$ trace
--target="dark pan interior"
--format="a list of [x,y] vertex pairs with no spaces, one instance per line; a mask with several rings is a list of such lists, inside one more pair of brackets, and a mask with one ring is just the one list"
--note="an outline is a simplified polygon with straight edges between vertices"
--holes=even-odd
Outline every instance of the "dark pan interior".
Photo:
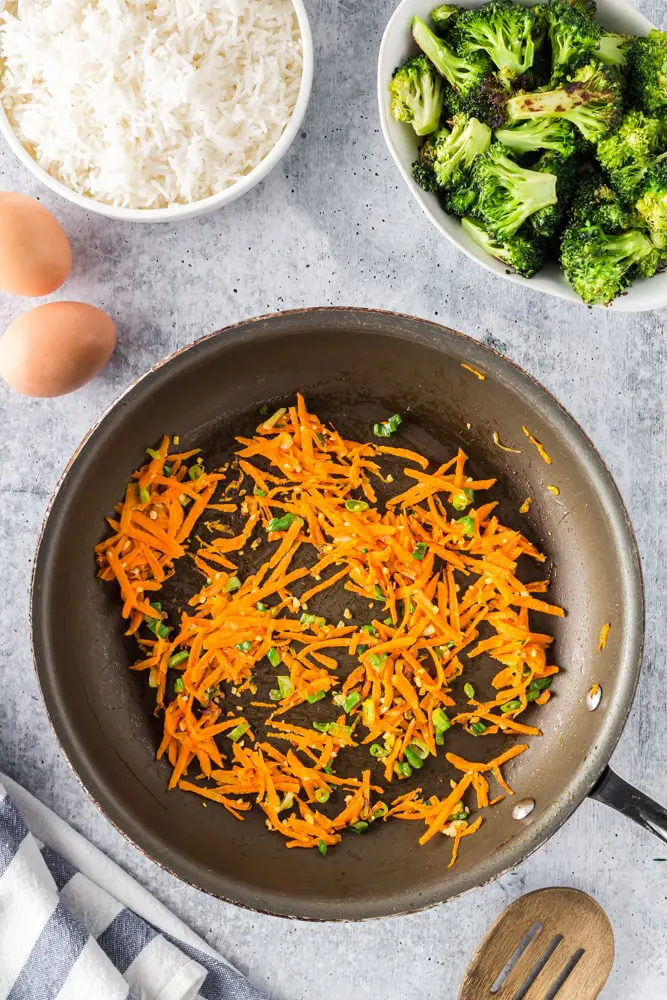
[[[643,615],[640,571],[632,533],[616,488],[586,436],[544,389],[497,354],[449,330],[407,317],[353,310],[312,310],[251,321],[199,342],[147,375],[119,401],[95,429],[75,457],[54,500],[39,549],[33,588],[33,635],[37,667],[48,711],[61,744],[83,783],[111,820],[153,859],[204,890],[246,906],[304,918],[361,918],[414,910],[445,899],[488,880],[515,863],[550,835],[588,791],[609,757],[626,719],[639,670]],[[518,796],[534,796],[537,808],[524,824],[511,819],[511,799],[493,808],[479,832],[464,843],[458,865],[448,871],[451,842],[442,837],[419,849],[416,823],[376,824],[366,836],[348,836],[324,858],[312,851],[288,850],[254,810],[242,824],[221,809],[180,791],[166,793],[169,765],[154,760],[159,730],[144,677],[127,671],[135,651],[124,635],[115,589],[96,580],[92,549],[104,534],[104,517],[124,489],[128,473],[142,462],[144,448],[165,433],[180,434],[182,445],[204,447],[208,467],[229,454],[235,434],[254,427],[261,403],[279,403],[301,389],[311,408],[350,435],[368,437],[372,422],[398,410],[406,417],[400,441],[439,461],[460,445],[470,455],[472,472],[498,477],[493,493],[505,522],[522,528],[548,556],[553,585],[549,598],[568,609],[568,618],[538,623],[556,635],[555,661],[563,668],[550,703],[538,713],[543,733],[506,773]],[[448,747],[470,758],[483,759],[506,744],[500,739],[475,739],[455,729]],[[441,791],[452,775],[446,762],[431,762],[426,790]],[[585,693],[595,681],[603,686],[602,705],[593,716],[585,709]],[[553,461],[547,466],[521,431],[524,424],[542,441]],[[335,596],[318,608],[334,618],[350,597]],[[601,625],[612,622],[608,647],[595,653]],[[508,454],[493,443],[493,431],[522,454]],[[177,578],[172,597],[191,584],[185,571]],[[520,516],[517,509],[527,496],[535,498],[529,515]],[[480,662],[477,683],[483,688],[491,668]],[[467,363],[487,374],[483,381],[460,366]],[[550,494],[547,485],[558,485],[560,496]]]

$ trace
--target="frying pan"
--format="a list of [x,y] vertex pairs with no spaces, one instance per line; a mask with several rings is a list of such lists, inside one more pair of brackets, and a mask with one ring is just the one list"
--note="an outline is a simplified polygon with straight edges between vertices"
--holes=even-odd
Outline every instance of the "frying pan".
[[[578,425],[542,386],[497,353],[466,337],[432,323],[400,315],[359,310],[314,309],[250,320],[197,342],[149,372],[111,407],[73,457],[51,504],[37,553],[32,590],[32,637],[37,670],[47,709],[60,744],[85,788],[115,826],[151,858],[182,879],[225,900],[274,914],[311,919],[359,919],[420,910],[484,883],[523,860],[555,832],[590,792],[667,839],[667,812],[605,769],[629,713],[640,669],[643,635],[643,590],[637,548],[622,500],[601,458]],[[501,519],[523,530],[546,554],[553,583],[549,599],[567,608],[567,618],[536,622],[555,635],[554,659],[564,670],[552,687],[555,697],[534,715],[544,733],[506,771],[516,794],[493,808],[477,834],[465,841],[458,864],[448,870],[451,843],[443,836],[419,849],[415,823],[375,824],[366,835],[345,837],[324,859],[315,851],[287,850],[280,837],[266,830],[263,814],[254,810],[242,822],[180,790],[167,793],[168,764],[154,762],[160,727],[144,677],[126,669],[136,656],[132,642],[124,637],[117,591],[96,579],[92,550],[104,533],[104,519],[124,490],[129,472],[143,463],[144,449],[166,433],[180,434],[182,447],[203,446],[209,468],[232,452],[234,435],[257,425],[259,405],[287,400],[303,390],[310,408],[348,434],[368,439],[372,423],[398,411],[405,416],[399,443],[419,450],[438,463],[460,445],[469,455],[473,475],[496,476]],[[453,728],[447,748],[470,759],[486,759],[507,745],[502,736],[479,739]],[[429,761],[430,791],[449,786],[449,764]],[[525,426],[542,442],[553,462],[547,466],[521,430]],[[532,799],[536,807],[522,820],[512,814],[516,801]],[[602,624],[612,623],[607,648],[595,652]],[[587,694],[595,683],[603,691],[599,707],[592,712]],[[503,451],[493,440],[496,431],[500,443],[520,449],[520,455]],[[528,495],[534,498],[529,514],[517,510]],[[479,379],[464,363],[486,376]]]

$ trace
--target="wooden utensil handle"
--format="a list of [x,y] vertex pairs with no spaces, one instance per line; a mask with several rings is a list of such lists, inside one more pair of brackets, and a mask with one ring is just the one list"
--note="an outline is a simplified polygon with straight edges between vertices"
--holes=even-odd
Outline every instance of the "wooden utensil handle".
[[592,792],[591,797],[610,806],[667,842],[667,809],[628,783],[607,767]]

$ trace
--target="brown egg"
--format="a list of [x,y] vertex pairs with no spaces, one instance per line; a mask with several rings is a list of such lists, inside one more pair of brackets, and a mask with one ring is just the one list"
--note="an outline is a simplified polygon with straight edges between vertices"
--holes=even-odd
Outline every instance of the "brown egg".
[[0,192],[0,289],[8,293],[31,297],[47,295],[59,288],[70,273],[72,261],[70,244],[64,231],[52,214],[37,201],[25,195],[9,192]]
[[30,396],[51,397],[68,393],[84,385],[104,368],[113,352],[116,342],[115,324],[106,313],[90,305],[74,302],[53,302],[34,308],[13,321],[0,339],[0,376],[13,390]]

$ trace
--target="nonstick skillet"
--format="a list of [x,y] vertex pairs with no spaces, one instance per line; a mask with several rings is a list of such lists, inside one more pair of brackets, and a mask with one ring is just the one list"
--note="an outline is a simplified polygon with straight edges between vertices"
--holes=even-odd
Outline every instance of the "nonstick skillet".
[[[544,388],[495,352],[466,337],[431,323],[400,315],[359,310],[314,309],[250,320],[197,342],[149,372],[112,406],[75,454],[51,504],[36,558],[32,598],[32,629],[36,665],[48,713],[62,747],[87,791],[117,828],[160,865],[207,892],[245,906],[277,914],[310,919],[358,919],[419,910],[482,884],[523,860],[557,830],[586,795],[592,792],[667,839],[667,812],[605,769],[627,718],[640,669],[643,633],[643,591],[638,553],[622,500],[603,462],[581,429]],[[541,623],[556,635],[555,659],[563,669],[552,689],[555,696],[538,713],[543,734],[506,771],[516,794],[493,808],[476,836],[467,839],[456,866],[448,870],[451,843],[444,836],[419,849],[413,823],[376,824],[367,835],[347,837],[324,858],[314,851],[288,850],[255,810],[242,822],[180,790],[167,793],[168,764],[154,762],[160,727],[144,677],[127,670],[136,653],[124,633],[117,592],[96,579],[92,548],[104,534],[104,519],[124,490],[129,472],[143,462],[144,449],[164,433],[179,434],[183,447],[203,446],[209,467],[231,453],[234,435],[254,427],[262,403],[277,404],[303,391],[311,408],[350,436],[368,439],[373,422],[397,411],[405,416],[400,442],[441,461],[460,445],[470,456],[472,472],[496,477],[501,518],[524,531],[547,554],[553,583],[549,599],[567,608],[567,618]],[[502,736],[476,739],[454,728],[448,748],[471,759],[487,759],[504,745]],[[548,466],[522,431],[524,426],[541,441],[553,462]],[[430,760],[431,780],[448,781],[447,763]],[[595,652],[602,624],[612,623],[607,648]],[[521,799],[535,800],[532,812],[517,820],[515,806]],[[603,693],[598,708],[587,694],[596,683]],[[338,596],[327,614],[340,615],[345,597]],[[502,450],[493,439],[496,431],[499,442],[521,450],[519,455]],[[517,511],[528,495],[534,498],[528,515]]]

